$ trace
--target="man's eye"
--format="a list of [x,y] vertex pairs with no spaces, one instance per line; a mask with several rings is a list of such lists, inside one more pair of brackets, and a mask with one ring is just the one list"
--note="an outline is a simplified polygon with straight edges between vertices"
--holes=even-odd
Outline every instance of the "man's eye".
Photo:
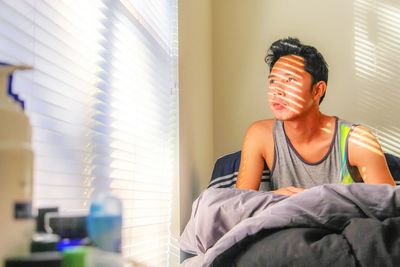
[[271,84],[275,83],[275,80],[274,79],[270,79],[269,82]]
[[287,82],[296,81],[293,77],[288,77]]

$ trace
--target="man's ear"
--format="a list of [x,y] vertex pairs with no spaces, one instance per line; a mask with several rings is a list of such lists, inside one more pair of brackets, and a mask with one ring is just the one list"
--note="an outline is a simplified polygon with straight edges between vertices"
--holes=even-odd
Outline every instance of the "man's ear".
[[324,81],[320,81],[318,82],[314,85],[314,89],[313,92],[314,90],[313,94],[314,92],[314,97],[316,97],[320,98],[325,94],[327,86],[325,82]]

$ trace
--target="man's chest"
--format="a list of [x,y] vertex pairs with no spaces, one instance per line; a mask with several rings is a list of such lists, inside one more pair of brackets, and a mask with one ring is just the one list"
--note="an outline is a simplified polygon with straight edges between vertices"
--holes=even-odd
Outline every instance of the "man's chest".
[[[334,140],[331,138],[324,138],[326,139],[314,140],[313,142],[305,143],[296,143],[288,142],[287,145],[289,150],[291,150],[302,160],[309,163],[315,163],[320,161],[326,157],[330,152],[334,144]],[[264,157],[267,164],[271,169],[273,165],[275,158],[275,146],[282,144],[275,144],[273,138],[270,142],[274,145],[268,146],[264,148]]]

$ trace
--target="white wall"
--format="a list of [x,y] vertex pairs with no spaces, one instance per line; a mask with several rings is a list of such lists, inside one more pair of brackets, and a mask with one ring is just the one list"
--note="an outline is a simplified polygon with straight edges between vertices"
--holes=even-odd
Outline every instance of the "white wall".
[[179,97],[180,113],[180,206],[181,210],[180,214],[181,230],[185,225],[190,215],[192,202],[207,185],[209,181],[211,170],[213,163],[213,133],[212,78],[212,63],[211,58],[212,54],[211,31],[211,0],[203,0],[199,1],[179,1],[179,86],[180,90]]

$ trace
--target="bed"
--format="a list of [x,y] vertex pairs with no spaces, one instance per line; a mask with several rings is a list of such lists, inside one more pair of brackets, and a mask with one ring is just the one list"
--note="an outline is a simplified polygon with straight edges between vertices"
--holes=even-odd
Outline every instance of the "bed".
[[[193,204],[191,217],[181,237],[180,242],[183,258],[182,266],[400,266],[400,186],[356,184],[348,185],[335,184],[318,186],[291,197],[275,195],[267,191],[240,190],[232,188],[236,182],[237,172],[240,162],[240,151],[222,157],[216,162],[209,186]],[[396,180],[400,180],[400,158],[385,153],[391,173]],[[269,172],[266,165],[260,188],[266,190],[270,188]]]

